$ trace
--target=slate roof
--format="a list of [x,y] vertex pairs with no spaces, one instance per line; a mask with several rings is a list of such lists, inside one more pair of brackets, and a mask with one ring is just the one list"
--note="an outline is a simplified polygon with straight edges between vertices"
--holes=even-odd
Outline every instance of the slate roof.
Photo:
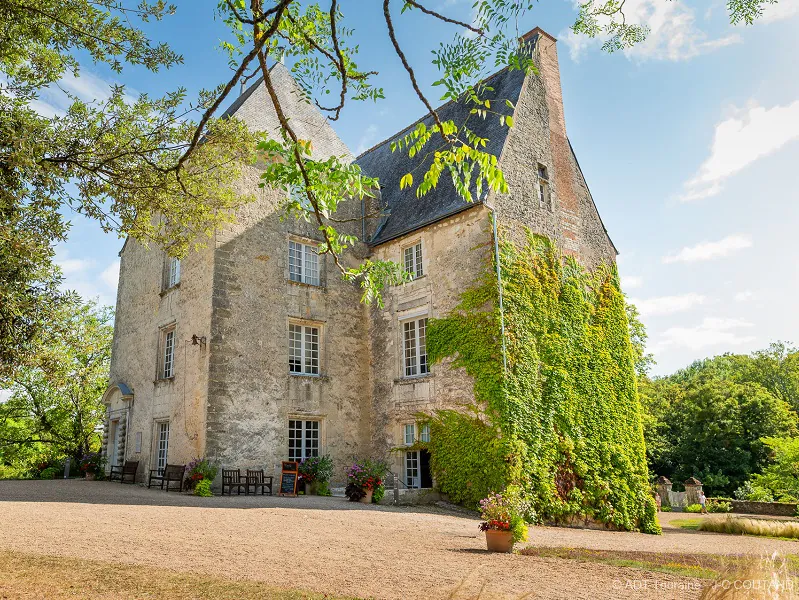
[[[424,151],[411,159],[406,150],[391,151],[391,142],[404,137],[421,121],[429,127],[433,125],[432,116],[428,115],[359,156],[356,161],[367,175],[379,178],[383,205],[389,213],[378,225],[376,232],[370,241],[370,245],[380,244],[445,218],[472,206],[459,196],[448,173],[443,173],[436,188],[420,198],[416,198],[415,189],[433,159],[426,157],[428,150],[435,148],[436,137],[431,138]],[[488,115],[485,120],[477,115],[469,114],[474,105],[460,101],[447,103],[437,109],[441,122],[451,120],[459,127],[465,123],[476,135],[489,139],[485,150],[499,157],[510,129],[500,123],[497,115]],[[523,86],[525,75],[523,71],[506,68],[487,78],[484,82],[494,90],[484,92],[483,97],[492,101],[492,109],[510,115],[512,111],[503,100],[508,99],[515,104],[518,100]],[[400,189],[400,178],[411,171],[415,179],[412,188]]]

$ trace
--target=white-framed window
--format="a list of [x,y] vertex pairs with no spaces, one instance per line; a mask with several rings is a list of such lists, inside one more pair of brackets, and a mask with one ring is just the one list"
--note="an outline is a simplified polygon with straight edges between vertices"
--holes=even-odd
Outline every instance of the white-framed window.
[[319,456],[320,436],[320,421],[316,420],[292,420],[289,420],[289,446],[288,453],[290,461],[300,461],[306,458]]
[[405,453],[405,483],[408,488],[420,488],[419,465],[419,452],[414,451]]
[[161,330],[159,368],[158,379],[169,379],[175,376],[175,345],[176,341],[175,332],[175,327],[173,326]]
[[319,258],[316,247],[291,240],[289,242],[289,276],[290,280],[316,286],[320,285],[319,272]]
[[173,257],[167,255],[165,258],[163,284],[163,289],[166,290],[176,286],[180,281],[180,275],[181,263],[180,259]]
[[424,318],[409,320],[402,322],[403,340],[403,355],[404,377],[410,377],[422,375],[429,373],[427,361],[426,344],[426,333],[427,317]]
[[289,323],[289,369],[291,374],[318,375],[320,371],[320,329],[316,326]]
[[404,270],[408,273],[415,279],[423,276],[422,244],[420,240],[415,245],[404,248],[403,252]]
[[538,178],[538,189],[539,203],[540,207],[551,210],[552,207],[549,186],[549,178],[547,168],[539,163],[537,166]]
[[411,446],[415,444],[417,440],[420,442],[426,443],[430,441],[430,427],[429,423],[406,423],[403,430],[404,444],[407,446]]
[[169,421],[156,422],[156,444],[156,466],[159,475],[162,475],[167,464],[169,432]]

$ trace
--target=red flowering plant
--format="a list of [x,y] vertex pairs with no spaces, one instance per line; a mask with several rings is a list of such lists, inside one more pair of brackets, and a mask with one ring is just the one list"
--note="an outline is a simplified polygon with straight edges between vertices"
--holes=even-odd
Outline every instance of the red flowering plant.
[[345,495],[352,501],[359,501],[372,491],[372,502],[377,502],[382,498],[384,491],[384,485],[383,478],[388,469],[387,465],[383,461],[364,460],[353,464],[347,471],[347,485],[345,491]]
[[492,493],[480,501],[480,507],[482,522],[479,526],[481,531],[494,530],[512,532],[514,542],[527,540],[527,525],[524,516],[530,516],[532,510],[528,501],[522,497],[520,489],[516,486],[509,486],[503,493]]
[[186,489],[193,489],[200,481],[207,480],[213,481],[216,476],[218,471],[218,467],[205,458],[197,457],[188,463],[185,469],[187,476],[186,485]]
[[103,476],[106,463],[106,457],[99,452],[91,452],[86,454],[81,458],[79,466],[81,472],[92,474],[99,478]]

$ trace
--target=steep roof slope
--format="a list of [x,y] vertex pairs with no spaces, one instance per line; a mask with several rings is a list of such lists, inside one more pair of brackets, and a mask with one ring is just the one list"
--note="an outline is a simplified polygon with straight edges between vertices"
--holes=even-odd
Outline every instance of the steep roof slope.
[[[353,160],[353,155],[331,126],[330,121],[312,104],[304,99],[301,89],[283,63],[276,63],[270,69],[270,76],[282,108],[295,132],[300,139],[312,141],[312,157],[316,159],[325,159],[331,156],[343,157],[346,162]],[[222,118],[233,115],[246,122],[251,131],[264,131],[279,140],[280,125],[270,98],[263,84],[263,77],[260,77],[241,94],[222,115]]]
[[[471,206],[458,195],[447,172],[443,174],[436,188],[420,198],[416,198],[415,187],[400,190],[400,180],[407,172],[412,172],[416,183],[420,181],[432,161],[430,153],[436,146],[436,136],[432,138],[423,152],[413,158],[409,158],[407,150],[391,151],[391,143],[407,135],[420,121],[429,127],[433,125],[433,118],[429,115],[359,156],[356,161],[367,175],[379,178],[383,205],[389,213],[378,226],[370,244],[377,245],[439,220]],[[498,115],[490,114],[484,119],[469,112],[475,105],[462,102],[448,102],[436,111],[442,121],[452,120],[458,126],[465,124],[477,135],[489,140],[485,150],[499,157],[510,129],[500,123]],[[484,97],[492,102],[491,110],[510,115],[513,111],[504,102],[505,98],[516,104],[525,80],[524,71],[503,69],[485,80],[485,84],[494,90],[485,92]]]

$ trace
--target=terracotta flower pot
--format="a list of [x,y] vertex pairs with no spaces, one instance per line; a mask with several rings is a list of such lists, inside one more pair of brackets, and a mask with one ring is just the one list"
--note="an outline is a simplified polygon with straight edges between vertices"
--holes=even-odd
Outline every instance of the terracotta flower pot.
[[372,490],[368,490],[363,498],[360,499],[360,502],[363,503],[371,504],[373,495],[373,491]]
[[488,551],[497,552],[508,553],[512,551],[514,543],[513,540],[513,534],[511,531],[495,530],[490,529],[485,531]]

